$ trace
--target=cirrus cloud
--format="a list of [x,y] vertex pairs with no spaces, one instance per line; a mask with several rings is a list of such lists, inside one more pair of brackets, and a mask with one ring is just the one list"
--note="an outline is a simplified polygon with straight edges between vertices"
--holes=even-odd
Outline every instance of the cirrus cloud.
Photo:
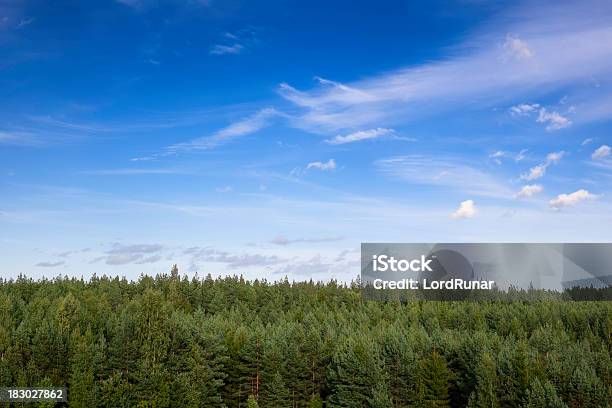
[[365,140],[379,138],[396,132],[392,129],[384,128],[376,128],[372,129],[351,133],[344,136],[338,135],[333,138],[325,141],[328,143],[333,145],[337,145],[355,142]]

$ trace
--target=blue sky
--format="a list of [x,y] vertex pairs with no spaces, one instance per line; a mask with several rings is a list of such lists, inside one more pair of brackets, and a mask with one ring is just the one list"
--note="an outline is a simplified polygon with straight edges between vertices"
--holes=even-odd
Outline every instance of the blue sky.
[[109,274],[131,277],[167,271],[174,262],[186,274],[243,274],[248,277],[346,280],[358,275],[359,242],[561,242],[610,241],[612,161],[611,147],[612,81],[612,4],[604,1],[556,2],[510,2],[498,1],[348,2],[123,0],[86,3],[0,0],[0,256],[4,262],[1,277]]

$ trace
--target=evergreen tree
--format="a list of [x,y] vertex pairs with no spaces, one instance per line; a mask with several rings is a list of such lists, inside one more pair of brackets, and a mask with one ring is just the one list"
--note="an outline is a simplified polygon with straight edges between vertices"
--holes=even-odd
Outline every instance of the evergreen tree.
[[557,394],[555,387],[548,381],[542,382],[537,378],[535,378],[531,385],[531,388],[527,391],[522,408],[567,408],[567,406]]
[[[33,280],[21,277],[12,281],[0,281],[0,380],[3,386],[68,386],[69,406],[193,408],[197,407],[246,408],[255,402],[262,407],[318,408],[327,407],[389,408],[466,406],[509,407],[612,407],[611,365],[612,302],[568,302],[551,292],[513,290],[486,294],[494,302],[362,301],[358,286],[339,283],[247,281],[240,277],[181,280],[172,275],[144,276],[133,282],[118,278]],[[43,402],[42,406],[56,406],[55,402]]]
[[447,365],[446,359],[434,350],[429,356],[421,361],[419,377],[418,381],[421,382],[423,391],[422,400],[417,402],[433,408],[445,408],[450,407],[450,400],[449,391],[453,376]]
[[308,404],[308,408],[323,408],[323,402],[320,397],[317,396],[310,400]]
[[468,404],[468,408],[497,408],[500,406],[497,395],[498,383],[495,361],[492,358],[489,353],[484,353],[481,359],[476,372],[477,381],[476,388],[470,397]]
[[[373,392],[375,384],[384,384],[388,381],[387,374],[384,368],[384,363],[379,351],[379,346],[368,336],[359,336],[352,332],[337,349],[333,357],[328,374],[328,382],[331,394],[328,400],[329,407],[367,407],[374,398]],[[376,400],[380,400],[379,394]]]
[[253,395],[249,395],[247,402],[247,408],[259,408],[258,402],[257,401]]
[[286,408],[291,407],[291,399],[289,390],[286,385],[280,373],[276,372],[271,382],[264,385],[265,389],[266,400],[265,404],[262,404],[264,408]]
[[179,275],[179,272],[177,264],[174,264],[171,270],[171,278],[175,280],[178,279]]
[[83,336],[76,329],[72,335],[71,366],[71,373],[69,385],[70,393],[70,408],[88,408],[96,405],[95,365],[94,367],[95,352],[94,341],[92,332],[88,329]]
[[368,406],[372,408],[394,408],[392,401],[391,395],[384,383],[377,383],[373,385],[372,396],[368,400]]

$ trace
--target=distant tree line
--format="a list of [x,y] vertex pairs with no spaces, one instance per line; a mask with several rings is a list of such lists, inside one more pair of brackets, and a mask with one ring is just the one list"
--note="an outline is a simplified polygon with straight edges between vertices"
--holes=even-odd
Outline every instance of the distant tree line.
[[244,281],[241,277],[193,279],[181,278],[176,269],[169,275],[140,278],[136,283],[118,278],[32,280],[24,277],[0,282],[0,386],[67,386],[70,407],[216,407],[273,408],[362,407],[381,408],[404,407],[612,407],[612,302],[579,302],[559,300],[538,291],[516,291],[502,299],[473,302],[427,301],[365,301],[358,284],[342,285],[337,283]]

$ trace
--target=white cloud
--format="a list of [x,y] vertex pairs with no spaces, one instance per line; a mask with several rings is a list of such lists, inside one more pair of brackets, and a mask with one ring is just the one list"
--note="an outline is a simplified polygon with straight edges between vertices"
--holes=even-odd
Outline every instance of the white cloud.
[[478,212],[478,210],[473,200],[467,200],[460,203],[458,209],[451,214],[451,218],[457,219],[464,218],[472,218],[476,216]]
[[547,154],[545,163],[540,164],[531,168],[528,173],[525,173],[520,176],[520,179],[529,181],[538,179],[544,176],[548,167],[552,164],[556,164],[566,155],[566,151],[561,151],[557,152],[552,152]]
[[524,159],[525,159],[528,149],[522,149],[515,157],[515,161],[521,161]]
[[562,129],[570,126],[572,123],[569,119],[561,115],[557,111],[549,112],[544,108],[542,108],[536,121],[539,123],[547,123],[546,130],[549,131],[553,131]]
[[[346,84],[341,87],[322,84],[310,90],[298,90],[287,84],[281,84],[278,92],[298,109],[292,117],[294,126],[317,133],[323,133],[363,127],[383,126],[390,127],[396,123],[415,120],[419,117],[464,107],[463,101],[470,100],[472,107],[489,107],[519,98],[525,98],[541,92],[567,91],[568,87],[589,78],[606,77],[612,70],[612,27],[609,23],[612,10],[610,6],[587,7],[579,3],[563,3],[550,12],[550,7],[527,5],[516,7],[488,25],[488,29],[468,38],[463,45],[458,45],[451,56],[417,66],[407,67]],[[581,100],[576,100],[578,116],[587,111],[582,106],[583,101],[604,103],[607,107],[595,116],[600,117],[612,109],[612,100],[601,101],[609,96],[607,85],[597,89],[591,87]],[[561,112],[542,112],[541,120],[550,131],[570,126],[570,120]],[[500,54],[513,56],[505,61],[500,61]],[[594,119],[580,116],[581,122]],[[519,33],[513,36],[505,36],[508,32]],[[499,43],[506,45],[500,49]]]
[[566,152],[565,151],[561,151],[557,152],[552,152],[546,155],[546,164],[548,165],[552,164],[556,164],[565,156]]
[[521,179],[529,181],[538,179],[544,176],[547,166],[546,164],[541,164],[530,168],[529,173],[525,173],[520,176]]
[[416,155],[406,155],[393,157],[376,161],[375,166],[384,174],[404,180],[410,183],[421,185],[430,185],[454,189],[468,194],[504,198],[512,197],[513,193],[506,185],[495,178],[490,171],[485,171],[466,165],[464,160],[452,157]]
[[581,146],[584,146],[589,144],[593,142],[594,140],[591,138],[586,138],[586,140],[585,138],[581,144]]
[[232,55],[241,54],[249,48],[257,43],[255,36],[255,31],[251,28],[245,28],[232,33],[228,32],[223,33],[222,39],[221,43],[212,46],[209,51],[209,55]]
[[344,136],[338,135],[333,138],[325,141],[328,143],[333,145],[337,145],[355,142],[364,140],[377,138],[394,133],[394,129],[382,128],[376,128],[374,129],[354,132]]
[[502,46],[504,53],[501,58],[505,60],[512,59],[520,60],[532,58],[534,56],[534,52],[529,48],[526,42],[515,36],[508,34],[505,41]]
[[241,53],[244,49],[243,45],[238,43],[234,43],[236,44],[228,45],[219,44],[212,46],[209,53],[212,55],[220,55],[231,54],[233,55]]
[[541,192],[543,189],[542,185],[534,184],[530,185],[527,185],[523,186],[519,192],[515,195],[515,198],[523,198],[530,197]]
[[509,110],[511,115],[514,116],[527,116],[538,111],[540,109],[540,105],[538,104],[532,104],[524,103],[514,106],[512,106]]
[[501,151],[497,151],[489,155],[489,159],[490,159],[497,164],[501,166],[502,162],[501,158],[505,157],[507,154],[507,152]]
[[318,169],[323,171],[334,170],[336,167],[336,163],[334,159],[331,159],[326,162],[312,162],[307,165],[306,169],[312,169],[310,168]]
[[592,153],[592,156],[591,156],[593,160],[598,160],[603,159],[609,156],[610,156],[612,150],[610,146],[604,145],[602,145]]
[[536,113],[538,113],[536,120],[536,122],[546,124],[546,131],[552,131],[559,130],[568,127],[572,124],[571,120],[555,111],[550,112],[545,108],[538,104],[530,104],[524,103],[512,107],[508,110],[512,116],[531,116]]
[[572,207],[581,202],[587,200],[594,200],[600,197],[599,196],[591,193],[585,189],[581,189],[569,194],[562,194],[558,195],[555,199],[550,200],[549,205],[550,203],[551,208],[558,209],[565,207]]
[[204,150],[213,148],[225,143],[233,139],[251,134],[261,130],[269,125],[272,118],[281,114],[273,108],[265,108],[250,116],[242,119],[224,128],[217,131],[210,136],[195,139],[189,142],[177,144],[169,147],[169,151],[190,150]]

